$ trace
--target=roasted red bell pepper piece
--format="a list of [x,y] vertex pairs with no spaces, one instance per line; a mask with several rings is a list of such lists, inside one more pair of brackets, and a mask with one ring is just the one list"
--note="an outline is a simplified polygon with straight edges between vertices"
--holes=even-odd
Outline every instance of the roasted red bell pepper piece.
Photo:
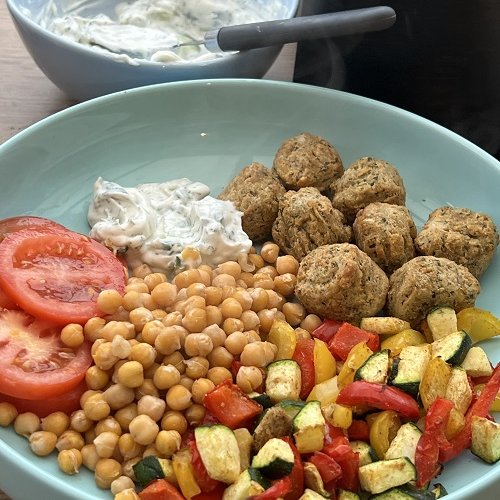
[[[325,446],[322,451],[327,455],[334,459],[340,467],[342,471],[341,476],[337,479],[336,484],[339,488],[355,492],[359,490],[359,453],[356,452],[349,446],[347,438],[337,437],[332,443]],[[343,440],[343,439],[347,440],[347,444]]]
[[325,453],[321,452],[314,452],[309,458],[309,462],[313,463],[318,470],[324,483],[329,483],[338,479],[342,476],[342,469],[340,465],[330,456]]
[[358,440],[362,441],[369,442],[369,437],[370,431],[368,423],[364,420],[358,420],[353,420],[351,424],[347,430],[347,433],[349,440]]
[[348,385],[341,390],[336,401],[338,404],[355,405],[365,404],[383,410],[393,410],[402,416],[416,421],[419,417],[419,408],[417,402],[408,394],[394,387],[384,384],[380,384],[359,380]]
[[315,384],[314,352],[314,339],[302,339],[297,341],[294,353],[292,359],[294,360],[299,364],[301,372],[301,386],[300,399],[306,399]]
[[465,449],[470,447],[472,438],[472,416],[478,416],[486,418],[489,414],[491,406],[500,388],[500,362],[495,368],[491,377],[484,387],[477,399],[471,404],[465,416],[465,426],[461,432],[447,443],[443,443],[440,447],[439,457],[440,461],[444,463],[449,461],[462,453]]
[[380,340],[378,335],[356,327],[346,322],[344,322],[340,327],[328,344],[328,346],[332,354],[338,359],[345,361],[352,348],[357,344],[361,342],[366,342],[367,346],[374,352],[379,350]]
[[256,417],[262,413],[263,407],[243,393],[240,388],[229,380],[225,380],[219,384],[204,396],[203,403],[206,408],[219,422],[233,429],[249,426]]
[[291,481],[291,487],[289,491],[284,495],[284,500],[298,500],[302,496],[304,488],[304,469],[302,460],[301,456],[296,447],[294,443],[290,437],[283,437],[281,439],[287,442],[290,446],[294,454],[294,465],[291,472],[287,477],[289,477]]
[[183,495],[178,491],[176,487],[164,479],[157,479],[150,483],[148,486],[138,493],[139,498],[142,500],[184,500]]
[[453,403],[447,399],[437,398],[431,405],[428,410],[425,420],[425,428],[418,442],[415,455],[415,464],[417,472],[417,487],[422,488],[426,486],[428,482],[438,475],[441,469],[439,462],[439,454],[440,446],[448,442],[445,435],[446,427],[450,413],[453,407]]
[[292,481],[289,475],[284,477],[273,482],[272,486],[263,492],[250,498],[252,500],[277,500],[284,497],[291,490],[292,486]]
[[327,319],[314,330],[311,333],[312,337],[317,338],[323,341],[328,344],[333,337],[337,332],[341,326],[343,322],[331,319]]
[[192,433],[191,432],[191,437],[187,443],[192,455],[192,464],[196,480],[202,492],[207,493],[211,492],[219,486],[220,482],[210,477],[202,460],[197,447],[196,442]]

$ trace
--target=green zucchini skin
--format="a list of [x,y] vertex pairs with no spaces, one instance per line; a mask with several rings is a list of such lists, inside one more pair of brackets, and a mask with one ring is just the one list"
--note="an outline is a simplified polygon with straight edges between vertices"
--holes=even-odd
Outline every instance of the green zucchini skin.
[[355,380],[364,380],[368,382],[379,383],[385,383],[389,375],[390,367],[390,352],[387,348],[372,354],[357,370],[354,377]]
[[440,356],[443,360],[452,365],[460,365],[464,360],[473,343],[471,337],[464,331],[463,330],[453,333],[435,341],[431,344],[432,350],[432,357]]
[[267,409],[273,406],[273,403],[270,397],[265,393],[261,393],[263,394],[258,394],[254,396],[252,394],[251,399],[252,399],[258,403],[265,409]]
[[163,479],[165,476],[161,464],[156,456],[150,455],[137,462],[133,467],[134,472],[138,485],[142,487],[145,486],[151,482],[156,479]]
[[270,438],[253,458],[251,467],[257,470],[266,477],[272,479],[278,479],[291,473],[294,465],[295,458],[292,450],[289,444],[278,438]]

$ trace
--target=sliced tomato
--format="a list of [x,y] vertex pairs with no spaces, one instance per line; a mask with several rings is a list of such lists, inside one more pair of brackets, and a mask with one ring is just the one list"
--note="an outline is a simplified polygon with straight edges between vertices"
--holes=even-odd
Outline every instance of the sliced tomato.
[[0,220],[0,243],[8,234],[27,229],[45,231],[65,231],[67,230],[63,225],[46,218],[34,216],[17,216]]
[[69,231],[61,232],[48,232],[28,230],[23,230],[7,235],[0,245],[0,286],[8,296],[24,310],[33,316],[59,324],[84,323],[91,317],[102,315],[96,304],[97,295],[104,289],[115,289],[122,293],[125,286],[125,276],[121,262],[106,247],[86,236]]
[[74,388],[56,397],[38,400],[32,400],[17,398],[0,393],[0,402],[8,402],[15,406],[19,413],[30,412],[34,413],[42,418],[56,411],[61,411],[68,415],[80,408],[80,400],[81,396],[88,388],[84,380]]
[[6,295],[4,291],[0,288],[0,308],[3,309],[19,309],[19,306]]
[[90,345],[86,343],[76,349],[69,348],[60,341],[60,328],[42,320],[36,319],[23,311],[0,310],[0,393],[18,398],[36,400],[51,398],[61,395],[73,389],[84,379],[86,371],[91,363]]

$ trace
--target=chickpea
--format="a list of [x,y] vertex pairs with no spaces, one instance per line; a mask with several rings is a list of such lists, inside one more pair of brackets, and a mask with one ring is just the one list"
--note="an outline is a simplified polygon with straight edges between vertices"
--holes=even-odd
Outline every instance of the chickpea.
[[140,291],[134,290],[127,291],[122,298],[122,307],[127,311],[131,311],[139,307],[143,307],[143,303]]
[[206,307],[207,323],[208,326],[216,325],[220,326],[221,325],[223,321],[223,317],[221,312],[218,306],[212,305],[210,305]]
[[97,305],[99,309],[103,312],[107,314],[114,314],[122,304],[122,298],[121,294],[117,291],[112,289],[108,289],[100,292],[97,298]]
[[88,368],[85,377],[85,381],[87,385],[90,389],[96,390],[100,390],[104,388],[108,383],[110,378],[108,372],[99,368],[99,367],[93,365]]
[[205,299],[206,301],[206,285],[203,283],[193,283],[186,288],[186,291],[187,297],[195,296],[199,296]]
[[58,462],[60,469],[64,472],[69,475],[77,474],[82,464],[82,456],[80,450],[76,449],[65,449],[60,451],[58,455]]
[[212,286],[214,286],[222,288],[225,286],[236,286],[236,279],[232,275],[224,273],[222,273],[214,276],[213,275],[212,282]]
[[[134,390],[130,388],[118,383],[110,386],[103,392],[102,396],[104,400],[109,406],[113,410],[117,410],[126,406],[134,401],[135,395]],[[104,418],[108,415],[106,415],[101,418]]]
[[16,433],[21,435],[27,438],[34,432],[40,430],[40,418],[35,414],[31,412],[25,412],[17,415],[14,421],[14,429]]
[[265,264],[265,262],[261,255],[253,254],[255,253],[250,253],[248,256],[248,260],[250,264],[254,265],[257,270],[262,268]]
[[182,435],[187,429],[188,424],[183,414],[179,411],[167,411],[163,417],[161,423],[161,430],[175,430]]
[[150,310],[145,307],[137,307],[129,312],[129,317],[130,321],[134,326],[137,332],[141,331],[146,323],[154,320],[153,314]]
[[87,444],[80,450],[82,458],[82,463],[88,470],[94,471],[97,463],[101,458],[97,452],[94,444]]
[[299,268],[299,263],[297,259],[290,255],[284,255],[286,256],[281,256],[277,258],[275,266],[276,266],[276,269],[280,275],[290,273],[296,276]]
[[91,428],[83,434],[85,444],[93,444],[93,442],[96,436],[95,429],[93,426],[92,428]]
[[34,431],[29,437],[29,443],[30,447],[34,454],[38,456],[46,456],[54,451],[57,440],[57,435],[52,432],[46,431]]
[[295,332],[297,341],[300,340],[307,339],[311,339],[311,334],[306,330],[300,327],[299,327],[295,329]]
[[265,242],[262,246],[260,254],[264,261],[270,264],[274,264],[278,257],[280,251],[279,247],[276,243],[272,242]]
[[240,360],[243,366],[265,367],[268,363],[268,359],[266,355],[266,351],[264,347],[265,342],[253,342],[246,345],[243,350],[240,356]]
[[215,387],[215,385],[212,381],[207,378],[199,378],[193,382],[193,385],[191,390],[194,403],[198,404],[202,404],[204,395]]
[[184,387],[189,391],[191,391],[192,386],[194,382],[194,380],[189,377],[185,375],[183,375],[180,380],[178,384]]
[[147,415],[142,415],[140,414],[132,420],[129,425],[129,431],[132,436],[137,443],[141,445],[149,445],[154,442],[159,431],[159,428],[156,422]]
[[200,425],[205,417],[206,413],[205,407],[201,404],[193,404],[192,406],[185,410],[185,416],[187,420],[190,425],[195,426]]
[[161,320],[161,321],[164,326],[181,326],[182,324],[182,317],[183,317],[181,313],[177,311],[173,311],[169,313]]
[[263,272],[260,272],[254,275],[254,286],[257,288],[262,288],[267,290],[274,289],[274,277],[267,273]]
[[129,355],[132,349],[131,345],[126,339],[119,335],[112,338],[111,345],[112,345],[111,350],[112,354],[121,360],[126,359]]
[[95,432],[97,436],[103,432],[112,432],[118,435],[121,435],[122,431],[120,424],[114,417],[110,416],[98,422],[95,426]]
[[155,340],[154,345],[157,351],[162,354],[165,355],[171,354],[177,351],[181,348],[181,338],[180,333],[174,325],[169,327],[165,327],[158,335]]
[[121,427],[123,431],[128,431],[130,422],[135,418],[138,414],[137,404],[131,403],[117,410],[115,414],[115,419],[117,420]]
[[149,395],[145,395],[138,401],[137,405],[138,413],[146,415],[150,417],[154,422],[159,421],[162,417],[165,411],[166,406],[166,402],[158,397],[153,396]]
[[262,371],[255,366],[241,366],[237,373],[236,380],[237,384],[243,392],[247,393],[252,392],[262,385],[263,379]]
[[101,433],[94,439],[93,443],[95,447],[97,454],[102,458],[111,458],[118,444],[119,436],[111,431],[106,431]]
[[300,324],[300,327],[306,330],[311,333],[318,327],[321,325],[322,321],[320,317],[314,314],[307,314]]
[[248,343],[255,342],[259,342],[262,340],[259,334],[254,330],[247,330],[242,333],[246,336],[247,340],[248,338]]
[[130,433],[125,433],[120,436],[118,440],[118,448],[125,461],[135,457],[142,455],[144,447],[136,442]]
[[232,382],[233,377],[231,372],[226,368],[217,366],[210,369],[207,374],[207,378],[215,385],[217,385],[225,380],[231,380]]
[[141,264],[133,269],[132,272],[132,276],[135,278],[139,278],[142,280],[148,275],[152,272],[150,267],[146,264]]
[[230,297],[224,300],[219,306],[224,319],[229,318],[240,318],[243,311],[243,306],[236,298]]
[[248,288],[253,288],[254,284],[254,275],[250,272],[242,272],[240,276],[240,278],[237,282],[238,285],[240,285],[244,282],[247,287]]
[[150,292],[158,285],[167,281],[167,276],[163,273],[152,273],[144,277],[144,282],[147,286]]
[[209,286],[205,288],[205,296],[206,304],[207,306],[211,305],[218,306],[222,301],[222,289],[218,287],[214,286]]
[[166,317],[168,313],[164,309],[160,309],[158,308],[151,311],[155,320],[161,320]]
[[172,387],[167,391],[166,398],[166,402],[169,408],[173,410],[181,411],[186,409],[192,404],[191,397],[191,393],[188,389],[181,385],[177,384]]
[[180,449],[181,443],[182,438],[178,431],[174,430],[161,430],[156,437],[155,441],[155,445],[158,451],[163,455],[167,457],[170,457],[176,452]]
[[227,336],[223,329],[219,325],[213,324],[206,328],[201,332],[209,336],[212,341],[213,348],[219,347],[224,345]]
[[206,309],[204,308],[194,307],[188,310],[187,310],[182,321],[182,326],[185,327],[188,332],[193,333],[197,333],[202,331],[207,325],[208,327]]
[[122,469],[121,464],[117,461],[111,458],[103,458],[98,461],[95,467],[95,481],[98,487],[105,489],[109,489],[113,481],[117,479],[121,476]]
[[118,370],[118,382],[126,387],[133,388],[139,387],[143,384],[144,380],[144,368],[139,362],[135,361],[126,361]]
[[185,373],[185,367],[184,358],[180,351],[178,351],[164,357],[163,360],[163,365],[167,365],[171,364],[172,365],[178,370],[181,375]]
[[144,342],[140,342],[140,343],[133,345],[130,352],[129,357],[130,360],[141,364],[144,370],[150,367],[154,364],[156,357],[157,353],[154,347],[148,343]]
[[[125,491],[130,490],[134,491],[135,485],[133,481],[129,477],[125,476],[121,476],[114,480],[113,480],[110,486],[111,493],[115,496]],[[133,496],[129,498],[134,498]],[[135,497],[139,498],[138,496]]]
[[224,347],[220,346],[213,349],[211,353],[206,357],[209,361],[211,367],[221,367],[230,368],[233,361],[235,357]]
[[138,400],[142,398],[143,396],[148,395],[156,397],[159,397],[159,392],[157,388],[154,384],[153,380],[149,379],[145,379],[142,385],[135,390],[135,398]]
[[145,293],[147,293],[149,290],[147,286],[144,282],[145,281],[138,281],[136,282],[128,283],[125,288],[125,293],[131,292],[132,291],[136,292],[140,294]]
[[268,304],[267,308],[270,309],[274,309],[281,310],[283,306],[286,302],[286,300],[282,295],[278,293],[274,290],[267,290],[268,296]]
[[174,282],[178,289],[186,288],[190,285],[194,283],[200,282],[201,277],[200,273],[198,269],[190,269],[181,272],[174,277]]
[[122,464],[122,473],[128,477],[129,477],[134,481],[136,480],[135,473],[133,467],[135,465],[142,459],[139,455],[128,460]]
[[252,303],[251,310],[257,313],[263,309],[267,308],[269,297],[268,293],[264,288],[256,287],[249,292],[252,298]]
[[61,411],[57,411],[52,413],[41,419],[41,427],[42,431],[46,431],[54,433],[57,436],[59,436],[69,428],[70,423],[70,419],[68,415]]
[[239,356],[248,342],[248,339],[241,331],[237,331],[230,334],[226,339],[224,346],[233,356]]
[[274,287],[275,291],[286,297],[293,295],[295,289],[296,281],[296,276],[291,273],[287,273],[278,275],[274,279]]
[[234,318],[226,318],[223,323],[222,327],[225,333],[228,335],[237,331],[242,331],[244,328],[244,324],[242,320]]
[[56,447],[59,451],[72,449],[76,449],[80,450],[85,444],[84,439],[80,433],[73,430],[67,430],[60,435],[57,440]]
[[185,375],[193,380],[201,378],[205,376],[209,368],[209,362],[206,358],[199,356],[195,356],[185,361],[185,365],[186,367],[185,371]]
[[260,326],[260,320],[258,315],[255,311],[249,310],[244,310],[240,319],[242,321],[244,330],[257,330]]
[[78,324],[69,324],[62,328],[60,335],[61,340],[65,345],[69,347],[74,348],[78,347],[83,344],[84,340],[84,335],[82,326]]
[[99,317],[93,317],[88,320],[84,326],[84,335],[87,340],[93,342],[100,336],[100,331],[107,321],[103,318]]
[[299,303],[288,302],[283,305],[282,311],[285,317],[285,319],[290,325],[294,327],[299,325],[306,316],[306,311],[303,305]]
[[257,313],[260,321],[260,327],[259,331],[264,334],[268,334],[270,330],[275,319],[280,319],[285,320],[284,314],[276,309],[263,309]]
[[80,433],[83,433],[89,430],[94,425],[93,421],[87,418],[83,410],[79,409],[72,413],[70,419],[70,428]]
[[208,334],[204,333],[190,333],[186,338],[184,345],[184,350],[188,356],[206,356],[213,351],[213,344],[212,340]]
[[16,408],[10,403],[4,402],[0,402],[0,425],[4,427],[11,425],[17,416],[18,412]]
[[95,351],[92,355],[92,357],[96,366],[103,370],[108,370],[112,368],[114,364],[118,361],[118,357],[112,354],[112,342],[103,342],[98,345]]
[[179,382],[181,375],[177,369],[177,368],[172,365],[160,365],[153,376],[153,381],[155,385],[158,389],[163,390],[168,389]]
[[[114,500],[139,500],[140,498],[137,493],[136,494],[135,488],[128,488],[121,490],[116,493],[114,493]],[[113,482],[111,486],[112,486],[114,482]]]

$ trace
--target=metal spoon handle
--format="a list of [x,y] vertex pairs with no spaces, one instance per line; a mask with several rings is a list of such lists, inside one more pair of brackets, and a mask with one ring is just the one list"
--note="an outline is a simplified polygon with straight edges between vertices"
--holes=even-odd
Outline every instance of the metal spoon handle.
[[383,30],[393,25],[396,19],[396,13],[392,8],[385,6],[351,10],[319,15],[299,17],[290,19],[253,23],[224,27],[207,33],[204,41],[207,49],[213,52],[228,51],[240,51],[312,39],[316,39],[357,34],[366,32]]

